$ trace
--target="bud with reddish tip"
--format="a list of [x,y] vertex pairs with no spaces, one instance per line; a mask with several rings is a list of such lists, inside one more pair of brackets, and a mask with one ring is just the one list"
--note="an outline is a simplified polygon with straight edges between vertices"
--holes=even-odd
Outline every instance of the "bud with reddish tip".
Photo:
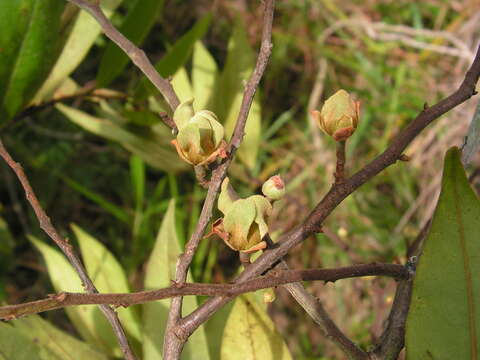
[[272,200],[278,200],[282,198],[284,196],[285,192],[285,185],[282,179],[279,175],[276,175],[271,177],[263,184],[262,189],[262,193],[268,198]]
[[321,130],[333,137],[335,141],[344,141],[352,135],[356,129],[358,124],[359,118],[360,102],[353,100],[346,90],[341,89],[329,98],[324,104],[320,112],[316,110],[311,110],[311,115],[317,123]]

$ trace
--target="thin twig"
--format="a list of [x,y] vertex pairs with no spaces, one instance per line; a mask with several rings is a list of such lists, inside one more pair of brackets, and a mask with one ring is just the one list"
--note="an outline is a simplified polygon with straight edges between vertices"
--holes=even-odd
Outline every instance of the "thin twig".
[[[451,95],[432,106],[422,111],[408,126],[395,137],[387,149],[380,155],[355,174],[340,184],[334,185],[309,215],[302,225],[281,237],[275,248],[266,251],[236,279],[237,283],[251,279],[267,271],[293,248],[301,243],[313,233],[318,230],[320,225],[343,200],[362,185],[389,166],[395,163],[409,144],[422,130],[439,117],[476,94],[475,87],[480,75],[480,47],[472,64],[459,88]],[[232,299],[224,297],[217,297],[208,300],[180,322],[178,333],[189,335],[221,307]]]
[[335,184],[339,184],[343,182],[345,178],[345,174],[346,152],[345,150],[346,146],[346,141],[336,141],[336,170],[334,175],[335,179]]
[[[368,354],[360,348],[342,332],[328,314],[319,299],[309,293],[301,282],[296,282],[294,283],[286,284],[284,287],[319,327],[322,334],[328,339],[336,343],[347,356],[350,359],[368,359]],[[282,259],[275,269],[288,269],[288,265]]]
[[[237,149],[238,149],[242,141],[245,131],[244,131],[249,112],[258,86],[268,63],[272,48],[271,36],[272,30],[275,0],[266,0],[264,3],[264,19],[261,44],[259,53],[255,67],[246,85],[235,127],[228,148],[229,156],[216,168],[212,174],[206,198],[204,202],[198,223],[194,232],[186,245],[184,253],[180,256],[176,270],[176,282],[180,284],[185,283],[189,267],[199,243],[212,216],[212,209],[221,184],[226,175],[229,166]],[[172,299],[165,335],[163,351],[165,360],[178,360],[188,336],[178,335],[176,330],[181,319],[182,297],[177,297]]]
[[160,92],[166,100],[173,111],[179,104],[179,100],[172,86],[168,80],[160,76],[160,75],[151,63],[143,50],[134,45],[131,41],[118,31],[110,22],[101,9],[98,1],[90,2],[86,0],[67,0],[88,12],[97,20],[106,36],[111,39],[114,43],[118,45],[131,60],[148,78],[152,83]]
[[398,279],[406,279],[409,275],[405,266],[394,264],[371,263],[373,264],[358,264],[346,267],[327,269],[323,268],[317,269],[295,270],[277,270],[263,276],[238,284],[217,284],[191,283],[175,284],[167,288],[130,293],[77,293],[63,292],[41,300],[15,305],[11,305],[0,307],[0,319],[10,320],[27,315],[71,306],[97,304],[108,304],[125,307],[157,300],[179,296],[193,295],[214,296],[236,296],[244,293],[302,281],[317,281],[334,282],[338,280],[367,276],[386,276]]
[[[79,258],[74,252],[72,245],[60,235],[51,222],[49,218],[41,206],[39,201],[30,184],[21,165],[13,160],[13,159],[4,146],[0,139],[0,155],[15,173],[24,189],[26,198],[32,207],[39,222],[41,229],[52,239],[65,255],[79,276],[86,291],[91,294],[99,293],[89,277],[84,267]],[[121,349],[126,359],[131,360],[137,359],[131,349],[124,331],[116,313],[109,305],[101,305],[100,308],[103,313],[110,323],[117,338]]]

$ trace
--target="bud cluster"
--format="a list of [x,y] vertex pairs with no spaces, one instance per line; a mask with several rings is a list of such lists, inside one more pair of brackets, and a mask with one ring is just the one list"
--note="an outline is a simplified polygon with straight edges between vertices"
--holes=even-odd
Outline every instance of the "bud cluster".
[[281,177],[277,175],[272,177],[264,183],[262,190],[265,196],[259,195],[254,195],[242,200],[231,186],[228,177],[223,181],[218,201],[218,208],[224,214],[223,218],[217,220],[213,225],[212,233],[217,234],[232,250],[250,253],[266,248],[267,243],[261,239],[268,233],[268,228],[267,221],[272,212],[272,206],[271,201],[280,199],[285,194],[285,187]]

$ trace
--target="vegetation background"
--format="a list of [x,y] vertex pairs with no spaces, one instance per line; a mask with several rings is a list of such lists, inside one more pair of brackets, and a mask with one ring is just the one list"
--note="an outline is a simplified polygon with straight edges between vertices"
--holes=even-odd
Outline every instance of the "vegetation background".
[[[333,181],[334,144],[311,123],[308,112],[341,87],[346,89],[362,102],[360,126],[348,144],[348,170],[355,171],[383,150],[393,136],[421,110],[425,101],[432,103],[456,89],[472,57],[480,31],[480,4],[477,0],[382,1],[284,0],[277,3],[273,33],[274,51],[257,96],[254,135],[242,159],[231,166],[231,176],[242,195],[258,192],[264,180],[279,172],[287,184],[288,195],[276,206],[271,221],[274,237],[298,225]],[[151,153],[156,147],[140,149],[79,124],[65,110],[53,103],[24,110],[2,129],[2,140],[26,170],[49,216],[64,234],[71,235],[70,224],[76,224],[106,244],[127,271],[132,291],[142,289],[144,266],[171,198],[175,198],[177,232],[182,244],[188,239],[198,217],[205,191],[197,185],[193,172],[179,163],[165,130],[163,166],[156,166]],[[405,249],[432,216],[439,191],[443,154],[452,144],[461,146],[478,99],[456,108],[420,135],[407,151],[412,161],[393,166],[355,192],[328,219],[323,232],[290,253],[287,260],[291,267],[332,267],[363,262],[404,262]],[[176,73],[183,66],[189,73],[194,66],[191,55],[199,38],[216,61],[223,82],[242,80],[241,71],[248,68],[260,41],[262,14],[257,1],[160,1],[138,37],[138,10],[137,1],[123,1],[111,21],[121,29],[129,29],[154,63],[167,56],[162,69]],[[117,125],[131,133],[148,138],[150,127],[161,123],[149,98],[153,92],[144,83],[137,69],[130,63],[113,75],[118,54],[104,37],[99,37],[71,78],[83,90],[94,84],[109,90],[65,100],[61,103],[95,116],[121,115],[125,122]],[[16,180],[4,163],[0,164],[0,302],[18,303],[39,298],[53,291],[42,260],[26,235],[44,238]],[[378,278],[349,280],[331,284],[311,283],[308,288],[323,301],[335,321],[359,344],[371,344],[370,337],[379,335],[391,304],[395,283]],[[268,310],[296,359],[343,358],[336,348],[322,338],[313,322],[285,291],[280,289]],[[204,240],[193,262],[192,277],[197,282],[228,282],[239,267],[238,256],[219,239]],[[53,323],[75,334],[62,310],[44,314]],[[470,165],[472,183],[480,190],[480,159],[477,155]],[[230,108],[223,108],[223,118],[227,121]],[[232,33],[237,46],[230,52]],[[184,85],[176,74],[176,87]]]

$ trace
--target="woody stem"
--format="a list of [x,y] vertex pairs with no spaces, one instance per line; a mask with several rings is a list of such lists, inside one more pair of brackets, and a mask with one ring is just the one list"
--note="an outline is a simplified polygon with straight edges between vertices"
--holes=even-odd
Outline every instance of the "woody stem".
[[345,153],[346,146],[346,142],[345,140],[343,141],[337,141],[336,144],[336,159],[337,157],[336,166],[336,170],[334,174],[335,180],[335,184],[343,183],[345,178],[345,173],[346,151]]

